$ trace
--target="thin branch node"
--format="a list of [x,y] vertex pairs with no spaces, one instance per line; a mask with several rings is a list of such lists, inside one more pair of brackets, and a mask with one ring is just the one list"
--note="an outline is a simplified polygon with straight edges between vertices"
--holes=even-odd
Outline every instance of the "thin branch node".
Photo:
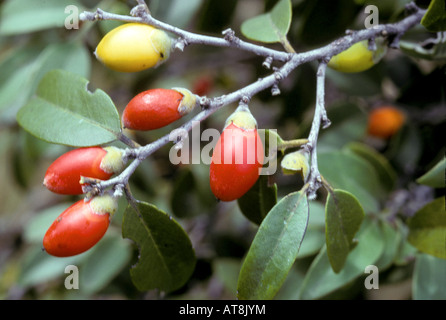
[[270,56],[266,58],[262,65],[264,68],[269,69],[270,69],[273,61],[273,58]]
[[182,52],[183,52],[185,48],[188,44],[186,39],[182,38],[180,38],[176,40],[174,44],[174,48],[180,50]]
[[272,96],[277,96],[281,94],[280,88],[279,87],[277,83],[273,85],[271,89],[271,92]]
[[228,42],[233,43],[239,39],[235,36],[235,31],[230,28],[226,29],[222,32],[224,39]]
[[144,1],[140,2],[138,1],[139,4],[131,9],[130,14],[131,16],[135,17],[139,17],[143,18],[150,14],[150,12],[147,6]]

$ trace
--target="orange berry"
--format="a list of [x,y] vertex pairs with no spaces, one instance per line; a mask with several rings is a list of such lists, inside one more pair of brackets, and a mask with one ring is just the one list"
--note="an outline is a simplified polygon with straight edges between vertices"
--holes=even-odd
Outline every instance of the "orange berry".
[[390,106],[383,106],[378,108],[371,111],[369,115],[368,122],[368,126],[367,131],[369,135],[383,139],[387,139],[394,135],[401,128],[405,121],[405,117],[404,113],[400,110],[394,107]]

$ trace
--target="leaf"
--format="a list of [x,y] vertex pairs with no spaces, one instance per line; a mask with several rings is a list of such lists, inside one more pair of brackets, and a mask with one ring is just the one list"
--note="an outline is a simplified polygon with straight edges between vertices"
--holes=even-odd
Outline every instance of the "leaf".
[[357,142],[351,142],[345,146],[345,150],[350,151],[359,156],[365,160],[373,166],[376,171],[381,184],[386,190],[391,191],[394,187],[396,182],[397,176],[396,172],[392,167],[387,159],[380,153],[376,151],[376,150],[365,144]]
[[417,183],[429,186],[435,188],[444,188],[445,186],[445,178],[446,162],[446,158],[441,159],[436,165],[423,175],[416,180]]
[[414,216],[409,219],[408,224],[409,230],[408,241],[420,251],[434,256],[439,258],[446,259],[446,220],[445,199],[443,196],[432,201],[416,212]]
[[339,189],[329,193],[326,204],[326,238],[327,254],[331,265],[335,273],[339,273],[343,267],[350,251],[354,244],[352,240],[359,229],[364,217],[364,212],[359,202],[351,193]]
[[272,10],[266,13],[247,20],[241,24],[241,32],[248,38],[252,40],[267,43],[282,42],[288,33],[290,27],[292,16],[292,8],[290,0],[280,0],[272,9]]
[[0,20],[0,35],[13,35],[27,33],[55,27],[63,27],[65,20],[69,15],[65,12],[65,8],[70,5],[76,6],[79,10],[79,12],[82,12],[82,7],[78,1],[74,0],[48,0],[44,1],[26,0],[15,0],[11,1],[7,1],[2,8]]
[[238,205],[240,209],[244,216],[254,223],[260,225],[263,220],[271,209],[276,205],[277,201],[277,185],[275,184],[268,186],[268,176],[261,175],[255,184],[247,193],[237,200]]
[[112,281],[117,275],[128,263],[131,257],[131,252],[129,243],[116,234],[112,234],[109,230],[104,238],[93,248],[91,253],[88,258],[82,264],[79,268],[83,272],[80,272],[79,287],[83,294],[92,294],[99,291]]
[[36,137],[51,143],[61,144],[78,147],[98,145],[114,141],[119,137],[121,128],[119,115],[116,108],[108,95],[100,89],[90,92],[88,88],[88,80],[76,74],[62,70],[54,70],[47,73],[42,79],[37,89],[36,96],[18,111],[17,120],[23,128]]
[[426,254],[418,254],[416,258],[413,276],[412,288],[413,290],[413,298],[416,300],[446,300],[446,295],[445,285],[446,281],[446,260],[437,258]]
[[401,249],[403,237],[402,227],[399,225],[393,226],[389,223],[383,221],[380,225],[384,242],[385,243],[383,252],[379,260],[375,262],[376,267],[381,271],[383,271],[392,265],[393,262],[397,260],[399,252]]
[[444,0],[432,0],[428,8],[426,13],[421,20],[421,24],[427,29],[431,32],[438,32],[446,30],[446,4]]
[[131,277],[133,282],[138,289],[142,291],[154,289],[158,289],[165,292],[170,292],[180,288],[185,284],[191,275],[195,267],[196,258],[189,238],[181,226],[164,212],[149,203],[139,202],[136,205],[136,209],[129,205],[124,214],[122,229],[122,234],[124,238],[128,238],[134,241],[138,245],[139,251],[139,259],[137,263],[130,271]]
[[308,221],[308,202],[305,194],[301,192],[295,192],[286,196],[273,207],[261,224],[249,250],[241,269],[238,282],[238,299],[272,299],[279,290],[285,280],[290,269],[294,263],[296,258],[305,233]]
[[379,200],[383,195],[383,191],[380,187],[376,171],[367,161],[356,155],[350,153],[339,151],[318,154],[318,164],[320,172],[333,188],[347,191],[353,194],[361,204],[365,212],[377,212],[379,209]]
[[366,267],[375,263],[382,254],[384,247],[384,243],[379,225],[375,222],[366,219],[362,225],[357,237],[359,241],[355,248],[351,252],[348,256],[343,269],[337,274],[333,271],[328,258],[326,247],[321,250],[318,255],[313,261],[306,275],[301,288],[300,298],[305,300],[322,298],[338,289],[343,287],[352,281],[363,275]]
[[15,50],[2,61],[0,65],[0,70],[2,70],[2,78],[0,81],[0,110],[3,108],[8,108],[14,119],[17,112],[30,98],[34,94],[39,82],[47,71],[55,69],[64,69],[88,78],[90,71],[90,57],[85,47],[79,43],[68,43],[48,45],[43,51],[33,46],[28,46]]

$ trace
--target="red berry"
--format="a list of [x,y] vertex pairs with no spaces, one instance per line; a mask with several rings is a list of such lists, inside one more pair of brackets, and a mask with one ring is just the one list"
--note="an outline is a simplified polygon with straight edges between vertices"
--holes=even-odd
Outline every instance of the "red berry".
[[116,210],[116,201],[108,196],[94,198],[86,202],[83,199],[75,203],[60,214],[47,231],[43,240],[43,245],[46,251],[53,256],[62,257],[66,257],[76,255],[86,251],[92,247],[103,237],[107,230],[110,222],[110,217]]
[[263,145],[256,129],[245,129],[241,128],[234,123],[230,123],[223,131],[215,147],[212,158],[210,168],[210,184],[213,194],[219,199],[223,201],[230,201],[238,199],[246,193],[257,181],[262,165],[264,157]]
[[81,148],[72,150],[64,154],[54,161],[48,168],[44,178],[44,184],[50,191],[61,194],[67,194],[74,195],[83,193],[80,182],[81,176],[86,177],[103,180],[109,179],[112,175],[120,170],[123,164],[121,150],[113,147],[102,148],[101,147],[90,147],[86,148]]
[[187,113],[191,111],[195,105],[195,96],[185,89],[160,89],[151,89],[140,93],[133,98],[128,104],[124,110],[122,117],[123,127],[130,129],[144,131],[157,129],[166,126],[179,119]]

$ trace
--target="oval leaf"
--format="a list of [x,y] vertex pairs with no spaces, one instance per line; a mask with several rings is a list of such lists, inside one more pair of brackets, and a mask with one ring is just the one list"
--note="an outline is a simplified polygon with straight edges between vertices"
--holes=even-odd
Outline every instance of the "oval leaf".
[[195,267],[195,254],[188,236],[179,224],[165,213],[154,206],[150,204],[139,201],[134,209],[130,204],[124,214],[122,230],[123,237],[134,240],[138,246],[139,250],[139,261],[130,271],[131,277],[133,282],[138,289],[142,291],[154,289],[158,289],[165,292],[170,292],[183,286],[187,281],[191,275]]
[[409,229],[408,241],[419,250],[423,252],[439,258],[446,259],[446,221],[445,198],[441,197],[434,200],[415,213],[415,215],[409,219],[408,223]]
[[424,254],[418,254],[416,258],[413,277],[413,298],[416,300],[446,300],[446,292],[445,288],[446,278],[446,260],[436,258],[430,255]]
[[121,128],[120,118],[117,110],[109,96],[103,91],[98,89],[93,92],[88,91],[88,80],[76,74],[62,70],[54,70],[47,73],[42,79],[37,89],[36,96],[18,111],[17,120],[22,127],[37,138],[53,143],[79,147],[98,145],[114,141],[119,137]]
[[341,190],[335,190],[331,193],[329,193],[326,204],[326,236],[327,254],[331,265],[335,273],[339,273],[344,265],[348,255],[354,244],[352,240],[359,229],[364,217],[364,212],[358,200],[351,193]]
[[446,30],[446,2],[443,0],[432,0],[424,17],[422,18],[421,23],[427,29],[431,32],[438,32]]
[[272,9],[270,12],[260,15],[245,21],[241,26],[242,33],[248,38],[252,40],[267,43],[281,42],[286,36],[289,30],[292,16],[292,8],[290,0],[280,0]]
[[7,1],[2,8],[0,20],[0,35],[12,35],[32,32],[54,27],[63,27],[65,20],[72,12],[65,13],[65,8],[70,5],[77,8],[82,13],[82,7],[77,0],[48,0],[44,1],[26,0],[15,0],[13,1]]
[[329,261],[325,246],[313,261],[306,275],[301,288],[300,298],[305,300],[321,298],[341,288],[360,276],[363,275],[366,267],[375,263],[379,259],[383,252],[384,246],[384,242],[382,236],[382,232],[378,224],[369,220],[365,220],[358,234],[358,243],[348,256],[343,269],[338,273],[334,272]]
[[376,171],[382,186],[387,190],[391,191],[394,187],[397,179],[397,175],[395,171],[391,166],[388,160],[380,153],[366,144],[357,142],[353,142],[346,145],[345,150],[351,151],[365,160],[374,167]]
[[277,185],[275,184],[268,186],[268,176],[261,175],[254,186],[244,195],[237,201],[240,209],[243,214],[251,221],[259,226],[268,213],[274,206],[277,202]]
[[445,186],[445,178],[446,162],[446,158],[443,158],[442,160],[438,162],[435,166],[422,176],[416,180],[418,184],[419,183],[422,184],[427,185],[434,188],[444,188]]
[[274,206],[263,221],[253,241],[250,249],[242,266],[238,282],[238,299],[272,299],[276,294],[285,280],[290,269],[295,261],[307,227],[309,210],[308,209],[308,202],[305,194],[301,192],[295,192],[286,196]]
[[383,195],[383,191],[380,187],[376,171],[366,160],[356,155],[351,153],[335,151],[336,152],[324,153],[318,154],[318,163],[320,172],[333,188],[347,191],[353,194],[361,204],[365,212],[377,212],[379,209],[379,200]]

